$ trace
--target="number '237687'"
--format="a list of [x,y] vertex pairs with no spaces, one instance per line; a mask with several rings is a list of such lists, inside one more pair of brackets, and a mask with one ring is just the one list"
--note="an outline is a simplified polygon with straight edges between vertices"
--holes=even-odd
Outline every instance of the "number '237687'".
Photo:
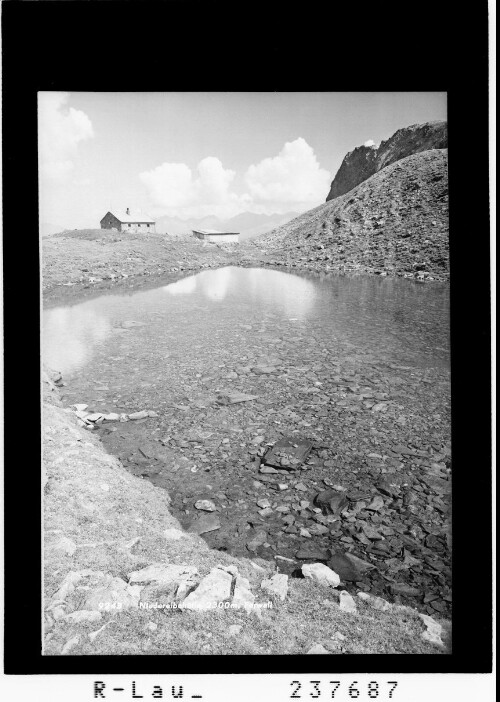
[[[354,681],[347,686],[347,694],[349,699],[376,699],[389,700],[394,699],[393,694],[398,684],[397,681],[388,681],[384,683],[380,683],[377,681],[370,681],[363,685],[357,681]],[[342,684],[341,681],[329,681],[328,690],[320,688],[321,681],[309,681],[310,689],[301,691],[305,685],[299,681],[294,681],[289,684],[294,688],[290,698],[293,699],[301,699],[303,694],[308,698],[315,699],[319,698],[324,691],[327,696],[330,692],[330,698],[335,699],[338,691],[337,699],[340,699],[340,693],[345,690],[346,683]]]

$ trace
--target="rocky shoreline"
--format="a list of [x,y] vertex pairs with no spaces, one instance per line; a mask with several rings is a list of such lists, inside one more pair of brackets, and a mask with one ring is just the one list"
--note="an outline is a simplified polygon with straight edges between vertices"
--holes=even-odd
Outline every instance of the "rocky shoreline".
[[245,267],[262,267],[310,273],[335,273],[349,275],[366,275],[409,278],[422,282],[447,282],[448,272],[414,270],[408,271],[402,261],[400,266],[397,260],[390,266],[382,266],[357,260],[341,251],[334,255],[326,255],[325,246],[314,238],[301,252],[273,245],[275,234],[268,244],[260,237],[251,243],[246,242],[236,246],[204,245],[194,238],[180,237],[168,240],[159,235],[119,235],[111,237],[101,230],[82,231],[82,238],[61,236],[46,237],[42,244],[43,260],[42,283],[44,305],[48,307],[64,302],[78,301],[111,291],[139,290],[169,283],[204,270],[234,265]]

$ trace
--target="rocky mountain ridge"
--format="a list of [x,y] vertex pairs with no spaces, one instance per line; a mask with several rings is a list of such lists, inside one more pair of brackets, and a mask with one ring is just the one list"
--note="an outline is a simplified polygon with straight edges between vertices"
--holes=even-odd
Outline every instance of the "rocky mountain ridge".
[[384,168],[348,192],[303,214],[255,241],[256,245],[267,252],[272,263],[316,270],[336,270],[350,272],[363,272],[440,280],[448,279],[448,184],[447,149],[433,149],[408,156]]
[[436,121],[413,125],[398,130],[388,139],[381,142],[379,146],[359,146],[346,155],[332,183],[327,202],[344,194],[379,171],[395,162],[413,154],[429,150],[447,148],[447,121]]

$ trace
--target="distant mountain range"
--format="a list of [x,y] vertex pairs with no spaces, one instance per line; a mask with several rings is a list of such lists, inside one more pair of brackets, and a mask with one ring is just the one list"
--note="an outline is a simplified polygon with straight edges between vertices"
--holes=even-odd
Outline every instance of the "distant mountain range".
[[209,216],[202,218],[185,220],[167,216],[159,217],[156,221],[156,232],[177,235],[190,233],[192,229],[214,229],[222,231],[240,232],[240,240],[246,240],[266,233],[284,224],[297,216],[297,212],[289,212],[282,214],[265,215],[246,212],[226,220],[221,219],[215,216]]

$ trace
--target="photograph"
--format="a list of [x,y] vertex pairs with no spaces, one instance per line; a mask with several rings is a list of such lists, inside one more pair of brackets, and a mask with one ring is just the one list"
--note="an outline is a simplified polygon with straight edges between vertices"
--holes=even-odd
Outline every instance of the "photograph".
[[440,91],[76,91],[67,89],[37,91],[39,234],[41,284],[43,657],[188,656],[416,655],[440,657],[452,655],[452,469],[450,323],[450,237],[448,195],[448,94]]
[[479,2],[465,12],[440,3],[366,5],[257,3],[243,5],[197,0],[7,1],[2,4],[2,185],[3,327],[2,480],[4,540],[0,552],[2,698],[46,702],[191,698],[207,702],[313,700],[401,702],[490,702],[496,682],[494,636],[496,431],[495,64],[494,6]]

